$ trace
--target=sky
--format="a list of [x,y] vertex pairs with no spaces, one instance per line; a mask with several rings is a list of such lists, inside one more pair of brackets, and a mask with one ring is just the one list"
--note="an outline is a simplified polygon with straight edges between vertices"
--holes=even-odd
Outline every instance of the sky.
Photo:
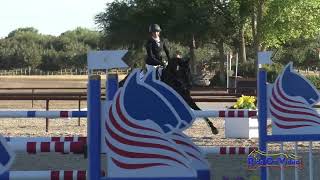
[[97,30],[97,27],[94,22],[94,16],[99,13],[104,11],[106,7],[106,3],[113,1],[111,0],[0,0],[0,38],[6,37],[10,32],[18,28],[25,27],[33,27],[39,30],[39,33],[44,34],[48,34],[57,36],[66,31],[75,29],[77,27],[83,27],[88,28],[93,30]]

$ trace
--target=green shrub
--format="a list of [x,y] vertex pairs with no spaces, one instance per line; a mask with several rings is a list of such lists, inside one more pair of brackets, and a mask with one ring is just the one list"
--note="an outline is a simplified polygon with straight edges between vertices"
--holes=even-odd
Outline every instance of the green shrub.
[[282,65],[277,63],[273,63],[272,65],[264,65],[265,70],[266,68],[267,74],[267,80],[269,83],[273,83],[278,76],[282,71],[283,67]]
[[[238,71],[238,76],[241,76],[245,78],[252,77],[256,77],[256,70],[255,66],[253,62],[245,62],[247,63],[243,63],[239,64]],[[232,67],[232,69],[235,69],[235,67]]]
[[225,86],[226,84],[225,85],[226,79],[226,73],[224,73],[225,80],[223,81],[221,81],[220,72],[221,71],[217,71],[215,75],[209,80],[210,82],[210,86],[221,87],[221,86]]

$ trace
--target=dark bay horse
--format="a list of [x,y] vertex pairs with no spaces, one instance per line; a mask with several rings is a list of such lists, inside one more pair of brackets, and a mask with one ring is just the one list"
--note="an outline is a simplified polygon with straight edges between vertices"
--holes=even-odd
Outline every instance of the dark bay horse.
[[[189,61],[185,59],[179,58],[172,58],[169,62],[167,66],[163,69],[161,79],[164,82],[174,89],[177,93],[179,93],[189,106],[194,110],[201,110],[196,104],[191,97],[190,90],[192,86],[191,83],[191,73],[189,63]],[[214,134],[218,134],[218,130],[217,129],[209,119],[210,118],[203,118],[207,124],[210,128],[212,133]]]
[[[186,102],[193,110],[201,110],[196,104],[191,97],[190,93],[191,85],[191,74],[189,65],[189,61],[179,58],[174,58],[170,60],[168,65],[162,70],[161,81],[165,82],[168,85],[176,91]],[[209,119],[210,118],[203,118],[209,127],[210,127],[212,134],[218,134],[218,130],[217,129]],[[123,86],[124,83],[127,77],[126,78],[121,81],[120,80],[119,87]]]

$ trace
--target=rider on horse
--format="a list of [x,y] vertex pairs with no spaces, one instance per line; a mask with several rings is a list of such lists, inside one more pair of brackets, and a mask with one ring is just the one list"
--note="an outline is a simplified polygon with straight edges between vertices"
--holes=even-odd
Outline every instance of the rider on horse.
[[[176,56],[172,59],[170,58],[168,49],[165,43],[160,40],[160,30],[161,32],[160,26],[156,24],[149,25],[149,32],[151,33],[151,37],[148,41],[146,45],[147,55],[146,62],[146,66],[148,73],[154,69],[158,72],[157,78],[165,83],[175,90],[187,103],[192,109],[197,110],[201,110],[196,104],[191,97],[190,91],[191,87],[191,74],[189,66],[189,61],[185,59],[181,58],[181,53],[176,51]],[[218,130],[208,118],[204,118],[205,122],[207,123],[211,130],[213,134],[217,134]],[[163,49],[166,54],[168,61],[167,67],[162,58]],[[121,88],[128,76],[122,80],[119,84]],[[144,74],[142,70],[139,78],[143,79]]]
[[161,72],[166,63],[164,62],[162,57],[163,51],[163,49],[169,61],[170,59],[169,52],[167,47],[164,41],[161,41],[160,36],[161,29],[159,25],[157,24],[153,24],[149,26],[149,33],[151,33],[151,37],[148,40],[146,44],[147,57],[146,60],[145,64],[146,64],[147,71],[151,71],[152,69],[159,68],[159,74],[161,77]]

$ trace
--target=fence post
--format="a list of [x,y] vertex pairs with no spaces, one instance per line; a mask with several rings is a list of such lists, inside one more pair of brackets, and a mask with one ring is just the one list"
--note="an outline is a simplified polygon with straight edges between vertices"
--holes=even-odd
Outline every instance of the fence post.
[[32,109],[34,106],[34,89],[32,89]]
[[[259,68],[258,73],[258,112],[259,132],[259,150],[263,152],[266,152],[267,146],[267,87],[266,83],[267,79],[267,74],[265,70],[261,68]],[[267,174],[266,167],[261,166],[260,174],[261,180],[266,180],[267,178]],[[261,159],[264,163],[266,159],[266,156],[262,156]]]
[[[81,96],[79,96],[78,105],[78,110],[81,111]],[[80,126],[80,117],[78,117],[78,126]]]
[[[46,132],[48,132],[49,124],[49,118],[46,118]],[[46,111],[50,110],[49,109],[49,99],[46,99]]]
[[91,180],[100,180],[101,176],[101,162],[100,158],[101,142],[101,104],[100,100],[101,94],[101,87],[100,76],[98,75],[91,75],[90,77],[89,75],[88,92],[87,98],[88,102],[88,121],[87,119],[88,125],[87,124],[88,131],[87,129],[88,135],[88,159],[89,163],[88,172],[88,179]]

